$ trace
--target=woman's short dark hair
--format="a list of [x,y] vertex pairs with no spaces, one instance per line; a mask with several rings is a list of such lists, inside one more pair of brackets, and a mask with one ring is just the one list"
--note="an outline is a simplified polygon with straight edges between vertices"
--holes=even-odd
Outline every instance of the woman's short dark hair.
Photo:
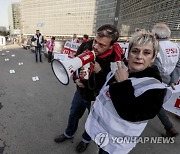
[[98,36],[101,37],[105,37],[112,38],[110,45],[112,45],[117,41],[119,37],[119,33],[116,27],[110,24],[104,24],[106,25],[102,25],[102,26],[98,28],[97,33]]

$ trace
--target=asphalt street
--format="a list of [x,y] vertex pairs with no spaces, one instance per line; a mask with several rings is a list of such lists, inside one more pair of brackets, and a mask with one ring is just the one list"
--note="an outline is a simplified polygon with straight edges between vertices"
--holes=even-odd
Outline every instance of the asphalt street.
[[[0,51],[0,154],[76,154],[75,148],[81,139],[81,135],[84,130],[84,125],[87,115],[87,111],[80,122],[78,130],[73,140],[64,141],[64,143],[58,144],[53,141],[54,137],[62,133],[66,127],[69,111],[70,104],[75,90],[75,86],[71,79],[69,86],[64,86],[59,83],[52,72],[51,66],[46,57],[43,55],[43,62],[36,63],[34,53],[30,50],[26,50],[16,45],[8,45],[7,48]],[[179,154],[180,148],[180,134],[173,143],[150,143],[150,141],[138,143],[136,147],[129,154]],[[165,131],[159,119],[156,116],[154,119],[150,120],[142,135],[144,137],[160,137]],[[176,129],[180,132],[180,119],[175,118],[174,114],[168,113],[168,114]],[[96,154],[98,149],[96,145],[92,142],[84,153],[89,154]],[[32,78],[38,76],[39,80],[33,82]],[[10,70],[14,70],[16,73],[10,73]],[[5,61],[5,59],[9,59],[9,61]]]

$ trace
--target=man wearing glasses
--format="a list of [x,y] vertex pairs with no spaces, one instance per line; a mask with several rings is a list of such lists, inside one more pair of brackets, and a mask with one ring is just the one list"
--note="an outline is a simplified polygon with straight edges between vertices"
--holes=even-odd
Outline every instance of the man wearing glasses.
[[[117,29],[113,25],[107,24],[106,25],[102,25],[97,31],[97,33],[95,39],[81,44],[80,48],[79,46],[76,56],[87,50],[93,51],[91,50],[93,50],[96,56],[95,62],[91,64],[91,66],[89,70],[89,79],[85,80],[83,77],[86,75],[83,67],[77,71],[79,72],[73,77],[74,81],[77,87],[77,89],[74,95],[71,106],[70,111],[68,122],[68,125],[64,133],[56,137],[54,140],[56,143],[60,143],[73,138],[78,126],[78,123],[80,119],[83,115],[87,107],[88,111],[90,111],[91,102],[95,100],[95,98],[99,93],[99,92],[106,80],[106,75],[107,77],[108,72],[110,72],[110,63],[116,61],[122,60],[124,57],[124,53],[123,51],[117,42],[117,41],[119,37],[119,33]],[[82,140],[78,145],[76,148],[76,152],[80,153],[86,150],[87,146],[88,146],[91,139],[85,131],[82,136]]]

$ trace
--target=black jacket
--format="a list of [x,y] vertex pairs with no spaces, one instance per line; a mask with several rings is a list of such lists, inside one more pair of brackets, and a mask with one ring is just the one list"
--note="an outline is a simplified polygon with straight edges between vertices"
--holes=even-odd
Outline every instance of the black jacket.
[[[164,98],[165,95],[167,90],[166,88],[162,89],[154,89],[148,90],[141,95],[137,97],[135,97],[134,92],[134,88],[133,88],[131,80],[125,80],[125,81],[117,83],[110,84],[109,91],[112,101],[113,104],[117,112],[123,119],[133,122],[141,121],[151,119],[155,117],[159,112],[162,106]],[[161,78],[158,70],[157,67],[152,67],[148,68],[143,71],[135,73],[130,73],[129,76],[130,77],[140,78],[145,77],[153,77],[161,81]]]
[[[88,80],[81,80],[82,82],[85,86],[85,88],[81,88],[77,86],[77,89],[80,93],[83,99],[87,100],[88,101],[94,101],[96,96],[98,95],[100,90],[104,84],[106,80],[106,77],[110,70],[110,62],[114,62],[115,58],[115,52],[113,52],[112,55],[109,56],[105,58],[101,59],[97,57],[95,61],[101,65],[102,70],[98,73],[97,74],[93,72]],[[91,50],[92,50],[93,39],[89,41],[81,44],[77,51],[77,52],[76,56],[84,52],[86,49]]]

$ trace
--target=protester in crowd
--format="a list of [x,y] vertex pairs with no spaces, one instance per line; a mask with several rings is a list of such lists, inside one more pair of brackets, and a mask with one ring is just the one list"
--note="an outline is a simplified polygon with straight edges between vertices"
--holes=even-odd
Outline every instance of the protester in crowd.
[[73,36],[71,40],[71,43],[79,43],[80,42],[78,38],[77,39],[77,34],[73,34]]
[[17,40],[15,36],[13,39],[13,44],[15,44]]
[[[95,39],[81,44],[82,45],[78,48],[77,55],[78,55],[87,50],[94,51],[96,58],[94,63],[90,70],[89,75],[90,76],[88,80],[83,79],[84,75],[85,77],[85,72],[83,67],[79,70],[77,71],[79,72],[77,76],[75,74],[74,79],[74,81],[77,87],[77,89],[74,95],[71,106],[70,111],[68,123],[68,125],[64,133],[55,138],[55,142],[59,143],[64,141],[68,139],[72,139],[73,138],[78,126],[78,123],[80,119],[83,115],[86,109],[90,110],[91,102],[95,100],[95,98],[99,92],[105,82],[106,78],[107,75],[110,70],[110,62],[112,62],[122,60],[123,56],[123,51],[117,42],[119,35],[119,33],[115,26],[109,24],[105,24],[100,27],[97,31],[97,33]],[[85,151],[91,139],[85,131],[82,136],[82,140],[78,145],[75,150],[79,153]]]
[[88,42],[89,40],[89,36],[86,34],[83,35],[82,43]]
[[[157,54],[158,48],[158,42],[155,37],[152,33],[143,32],[139,32],[131,38],[129,43],[128,54],[128,67],[127,69],[123,63],[117,65],[117,69],[114,73],[110,72],[108,75],[107,80],[96,99],[94,104],[92,107],[86,122],[85,127],[87,132],[90,136],[96,143],[100,147],[99,154],[126,154],[130,152],[135,146],[138,138],[141,134],[147,124],[148,120],[154,118],[159,112],[162,106],[164,98],[166,94],[167,90],[165,86],[161,82],[161,78],[158,70],[156,66],[151,66]],[[124,140],[120,143],[113,141],[116,137],[127,137],[131,138],[129,142]],[[172,93],[168,93],[170,98],[171,94]]]
[[35,54],[36,62],[38,62],[38,56],[39,54],[39,58],[40,62],[42,62],[42,58],[41,51],[44,41],[44,37],[43,36],[40,32],[40,30],[36,30],[36,33],[31,40],[33,43],[34,41],[35,49]]
[[30,49],[32,42],[31,43],[31,38],[27,38],[27,42],[26,49]]
[[48,62],[50,63],[52,59],[52,54],[54,49],[55,43],[55,37],[52,37],[51,40],[47,41],[46,46],[48,49]]
[[[163,23],[158,23],[153,27],[152,31],[155,35],[158,40],[159,40],[160,48],[159,52],[156,59],[155,58],[154,66],[155,64],[158,68],[160,72],[160,74],[162,78],[163,83],[164,83],[172,87],[173,91],[175,89],[174,87],[180,78],[180,50],[177,45],[177,44],[169,40],[171,33],[171,31],[167,25]],[[159,112],[158,117],[164,126],[166,133],[164,136],[169,137],[173,137],[178,135],[178,133],[173,126],[164,109],[163,107]]]

